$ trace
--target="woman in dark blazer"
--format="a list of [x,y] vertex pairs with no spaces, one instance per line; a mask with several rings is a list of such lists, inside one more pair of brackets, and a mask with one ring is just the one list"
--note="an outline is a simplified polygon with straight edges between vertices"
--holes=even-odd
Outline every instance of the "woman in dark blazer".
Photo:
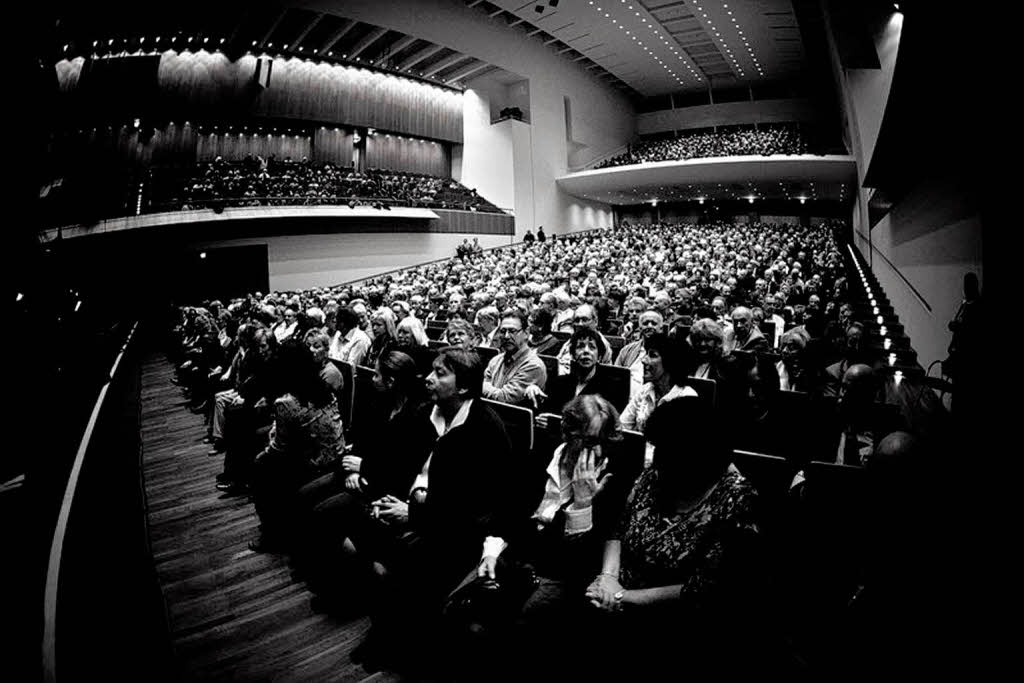
[[569,374],[549,379],[547,398],[543,407],[544,412],[560,414],[565,406],[575,397],[588,394],[596,394],[612,401],[616,389],[615,380],[607,368],[601,366],[598,361],[605,353],[605,343],[598,331],[588,328],[582,328],[575,331],[569,341],[569,346],[572,359]]

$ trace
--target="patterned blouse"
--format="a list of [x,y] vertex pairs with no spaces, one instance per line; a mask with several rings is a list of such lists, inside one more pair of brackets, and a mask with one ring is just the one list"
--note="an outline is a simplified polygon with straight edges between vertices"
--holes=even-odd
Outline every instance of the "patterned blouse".
[[754,513],[757,493],[747,480],[732,467],[690,512],[669,518],[661,516],[656,504],[657,469],[648,469],[642,473],[636,483],[621,522],[618,536],[622,542],[620,583],[627,589],[635,589],[682,584],[681,597],[701,598],[723,579],[723,558],[734,553],[741,555],[759,535]]
[[301,458],[304,462],[315,468],[328,467],[337,461],[345,444],[337,401],[333,397],[328,405],[319,408],[301,404],[292,394],[286,394],[275,401],[275,419],[270,435],[270,447],[287,455]]

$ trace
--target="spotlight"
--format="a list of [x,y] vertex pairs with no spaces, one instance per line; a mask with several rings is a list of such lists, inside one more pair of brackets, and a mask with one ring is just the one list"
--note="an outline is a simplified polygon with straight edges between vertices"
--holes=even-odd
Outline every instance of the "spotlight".
[[201,259],[206,259],[207,255],[207,253],[205,252],[200,252],[199,257]]

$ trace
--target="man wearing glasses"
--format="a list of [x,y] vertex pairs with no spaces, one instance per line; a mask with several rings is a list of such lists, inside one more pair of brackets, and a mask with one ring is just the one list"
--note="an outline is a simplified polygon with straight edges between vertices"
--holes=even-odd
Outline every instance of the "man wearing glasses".
[[538,396],[543,396],[547,375],[544,364],[529,345],[527,316],[521,310],[509,309],[501,313],[501,319],[495,333],[495,344],[502,352],[491,359],[485,371],[482,394],[484,398],[529,408],[537,408]]

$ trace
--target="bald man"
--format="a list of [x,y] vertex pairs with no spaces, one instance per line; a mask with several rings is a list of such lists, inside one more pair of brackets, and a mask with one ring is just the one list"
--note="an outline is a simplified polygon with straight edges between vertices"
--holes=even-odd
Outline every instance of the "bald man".
[[770,350],[770,345],[769,341],[756,326],[751,309],[747,307],[741,306],[734,309],[731,313],[733,341],[732,350],[752,352],[766,352]]
[[905,424],[897,407],[876,402],[881,384],[872,368],[864,364],[856,364],[849,367],[843,375],[838,410],[838,443],[835,451],[837,463],[856,466],[862,463],[863,458],[871,456],[875,447],[885,436],[902,428]]
[[664,331],[665,324],[663,315],[655,310],[649,310],[640,314],[638,327],[641,338],[628,344],[621,349],[615,361],[616,366],[629,368],[631,373],[630,394],[631,399],[639,392],[643,384],[643,360],[646,355],[645,346],[646,342],[653,334]]

